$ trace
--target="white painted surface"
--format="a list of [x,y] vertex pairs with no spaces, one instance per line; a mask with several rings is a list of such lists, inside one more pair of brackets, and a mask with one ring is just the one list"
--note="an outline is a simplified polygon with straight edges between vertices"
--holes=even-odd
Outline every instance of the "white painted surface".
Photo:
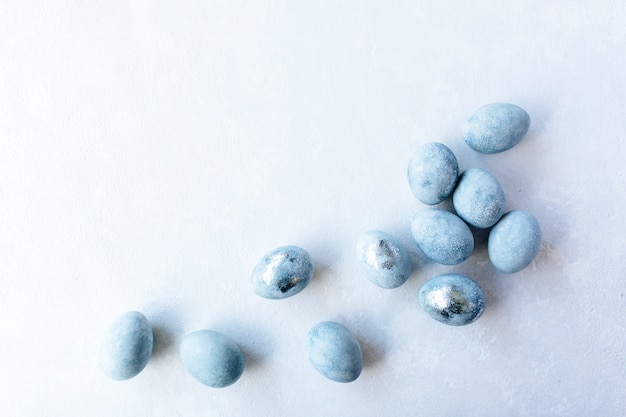
[[[624,265],[626,124],[626,7],[622,1],[330,2],[167,2],[163,1],[55,2],[9,0],[0,9],[0,416],[232,415],[237,416],[452,416],[618,416],[626,410],[626,274]],[[422,205],[412,197],[406,178],[407,159],[418,145],[432,140],[444,142],[455,152],[462,168],[477,166],[490,170],[502,183],[510,209],[525,209],[536,215],[544,230],[544,245],[535,264],[513,276],[498,275],[488,263],[483,243],[466,263],[450,268],[423,261],[410,241],[409,219]],[[155,326],[156,352],[142,374],[126,382],[109,381],[97,367],[97,344],[110,320],[132,308],[144,312]],[[177,347],[185,334],[205,327],[221,331],[236,340],[246,353],[247,368],[237,384],[219,391],[202,386],[183,371]],[[483,285],[490,305],[478,322],[463,328],[447,327],[429,318],[416,304],[417,290],[427,278],[449,271],[466,273]],[[307,362],[304,344],[309,327],[321,320],[338,320],[352,330],[363,345],[366,365],[360,379],[349,385],[324,380]],[[494,101],[510,101],[527,109],[533,121],[528,135],[516,148],[499,155],[476,155],[460,138],[463,121],[476,108]],[[307,290],[285,301],[264,300],[249,291],[249,274],[262,254],[285,243],[303,246],[313,255],[318,271]],[[411,247],[417,271],[397,290],[379,290],[358,274],[354,251],[359,233],[375,227],[390,232]]]

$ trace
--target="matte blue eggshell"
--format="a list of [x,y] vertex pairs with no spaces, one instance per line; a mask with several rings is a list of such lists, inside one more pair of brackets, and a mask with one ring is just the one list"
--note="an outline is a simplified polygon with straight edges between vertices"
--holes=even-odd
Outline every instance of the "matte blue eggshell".
[[456,157],[448,147],[440,143],[432,142],[424,145],[417,149],[411,158],[408,167],[407,174],[410,188],[415,197],[422,203],[430,205],[438,204],[447,198],[453,190],[459,173],[458,165]]
[[365,276],[369,281],[382,288],[390,289],[398,287],[405,283],[411,273],[411,261],[407,250],[391,235],[385,232],[376,230],[364,232],[360,237],[357,244],[357,259]]
[[146,366],[151,356],[153,348],[153,334],[152,329],[147,319],[142,313],[135,311],[130,311],[117,318],[111,325],[107,331],[100,347],[100,367],[104,374],[115,380],[127,380],[139,374]]
[[259,296],[270,299],[282,299],[295,295],[304,289],[308,284],[314,273],[314,266],[308,252],[301,248],[296,246],[284,246],[273,250],[265,255],[258,263],[252,273],[251,280],[253,291]]
[[189,334],[183,339],[180,349],[180,353],[183,365],[192,377],[204,385],[215,388],[222,388],[233,384],[240,378],[244,369],[244,356],[238,345],[232,340],[219,332],[208,330],[200,330]]
[[529,265],[537,255],[541,246],[542,233],[539,224],[533,215],[525,211],[517,210],[506,213],[498,223],[494,226],[490,232],[488,240],[488,253],[491,261],[495,268],[504,273],[514,273],[520,271]]
[[423,284],[419,290],[418,297],[419,302],[424,311],[428,313],[432,318],[447,325],[460,326],[472,323],[482,315],[486,304],[484,293],[481,288],[476,282],[465,276],[460,274],[444,274],[433,278]]
[[474,239],[471,231],[462,219],[450,212],[444,210],[433,208],[429,208],[420,211],[415,214],[412,220],[411,227],[413,238],[418,246],[425,256],[434,261],[446,265],[456,265],[466,260],[472,253],[474,246]]
[[481,107],[472,114],[467,121],[464,128],[464,140],[469,147],[478,152],[485,154],[492,154],[505,151],[513,147],[519,143],[527,132],[530,125],[530,118],[526,111],[518,106],[508,103],[495,103]]
[[505,208],[505,198],[504,193],[497,179],[486,170],[479,168],[470,168],[462,173],[453,194],[453,204],[457,215],[471,225],[478,228],[487,228],[493,226],[503,215]]
[[351,382],[357,379],[361,373],[363,365],[363,358],[361,348],[357,340],[347,328],[336,322],[327,321],[316,324],[309,332],[307,343],[308,358],[315,369],[326,378],[337,382],[346,383]]

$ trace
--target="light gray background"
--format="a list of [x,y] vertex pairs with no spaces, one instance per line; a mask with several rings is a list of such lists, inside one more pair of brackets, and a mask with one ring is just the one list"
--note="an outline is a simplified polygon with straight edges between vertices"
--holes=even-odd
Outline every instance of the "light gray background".
[[[53,2],[4,0],[0,12],[0,416],[226,416],[450,416],[618,416],[626,410],[626,289],[624,268],[626,121],[626,7],[623,1],[529,1],[178,2],[171,1]],[[460,266],[446,267],[424,261],[410,240],[410,216],[423,206],[412,197],[405,174],[412,151],[427,141],[442,141],[455,152],[462,168],[477,166],[490,170],[502,183],[509,208],[534,212],[545,234],[538,260],[521,273],[505,276],[490,267],[481,235],[474,255]],[[108,380],[98,369],[97,346],[106,326],[128,309],[143,311],[155,327],[156,344],[153,359],[139,376],[123,383]],[[224,332],[241,345],[248,365],[241,379],[228,389],[210,389],[194,381],[181,366],[177,347],[186,333],[206,327]],[[431,320],[416,304],[417,289],[430,277],[453,270],[475,278],[487,293],[488,307],[478,322],[459,329]],[[338,320],[354,332],[364,348],[365,367],[358,381],[344,385],[325,380],[308,364],[304,344],[309,327],[322,320]],[[532,119],[531,130],[519,146],[501,155],[478,155],[461,140],[462,122],[478,107],[499,100],[525,107]],[[263,253],[285,244],[301,245],[312,254],[318,270],[308,289],[289,299],[273,302],[251,293],[248,275]],[[368,228],[389,231],[411,248],[416,271],[405,285],[392,291],[376,288],[360,275],[355,260],[356,239]]]

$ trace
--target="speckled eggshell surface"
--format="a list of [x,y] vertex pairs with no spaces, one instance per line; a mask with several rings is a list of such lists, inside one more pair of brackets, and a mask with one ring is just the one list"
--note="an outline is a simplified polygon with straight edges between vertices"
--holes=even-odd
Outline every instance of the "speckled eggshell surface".
[[452,200],[456,213],[469,224],[478,228],[487,228],[493,226],[503,215],[505,208],[505,195],[497,179],[489,172],[481,168],[471,168],[464,171],[461,175],[454,191]]
[[259,296],[270,299],[283,299],[294,295],[302,291],[309,283],[314,273],[314,265],[308,252],[302,248],[295,246],[284,246],[275,249],[263,256],[254,269],[251,276],[251,282],[253,291]]
[[484,293],[481,287],[474,281],[466,276],[459,274],[445,274],[434,277],[423,284],[419,290],[418,297],[419,302],[424,311],[430,315],[433,319],[445,324],[455,326],[460,326],[470,324],[479,318],[482,314],[485,308],[486,303]]
[[326,321],[316,324],[309,332],[307,342],[307,351],[309,360],[315,369],[323,376],[333,381],[344,383],[352,382],[358,378],[361,373],[363,365],[363,357],[361,348],[359,342],[349,330],[341,324],[330,321]]
[[464,127],[464,140],[469,147],[478,152],[485,154],[492,154],[505,151],[517,145],[528,131],[530,124],[530,118],[527,112],[519,106],[508,103],[494,103],[482,107],[475,111],[468,119]]
[[139,374],[146,366],[151,356],[153,348],[153,332],[150,324],[147,319],[142,313],[135,311],[130,311],[117,318],[111,325],[104,336],[100,349],[100,367],[104,374],[115,380],[127,380]]
[[462,219],[450,212],[441,209],[433,208],[429,208],[420,211],[415,214],[412,220],[411,225],[412,236],[420,250],[430,259],[441,264],[448,265],[456,265],[466,260],[472,254],[474,247],[474,238],[471,231]]
[[370,230],[362,234],[357,243],[357,260],[361,266],[364,276],[371,282],[379,287],[389,289],[398,287],[405,283],[411,273],[411,260],[408,252],[400,242],[393,236],[386,232],[375,230]]
[[438,204],[447,198],[453,190],[459,173],[457,159],[451,150],[446,146],[437,142],[432,142],[421,146],[414,153],[411,158],[408,166],[407,173],[410,188],[413,194],[420,202],[430,205]]
[[488,240],[488,252],[490,260],[496,269],[505,273],[513,273],[518,272],[527,267],[535,258],[540,251],[542,236],[540,225],[533,215],[525,211],[519,210],[506,213],[490,232]]

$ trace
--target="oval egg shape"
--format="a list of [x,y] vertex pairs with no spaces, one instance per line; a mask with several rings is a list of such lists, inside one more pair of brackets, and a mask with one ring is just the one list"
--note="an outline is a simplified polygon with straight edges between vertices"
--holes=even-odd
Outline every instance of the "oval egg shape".
[[458,326],[466,325],[472,323],[482,315],[486,304],[484,293],[479,285],[471,279],[461,274],[443,274],[435,277],[424,283],[419,290],[418,295],[418,299],[422,309],[434,319],[447,325]]
[[111,325],[107,331],[100,347],[100,367],[104,374],[115,380],[127,380],[139,374],[146,366],[151,356],[153,349],[153,331],[147,319],[142,313],[135,311],[130,311],[117,318]]
[[314,273],[314,266],[308,252],[301,248],[296,246],[284,246],[273,250],[265,255],[258,263],[252,273],[251,279],[253,291],[259,296],[270,299],[282,299],[295,295],[304,289],[308,284]]
[[363,360],[362,351],[358,341],[348,329],[342,325],[338,323],[330,321],[326,321],[317,324],[308,332],[307,349],[309,360],[313,366],[320,374],[329,379],[337,382],[346,383],[351,382],[357,379],[361,373],[363,365]]
[[189,334],[183,339],[180,349],[180,355],[184,367],[192,377],[204,385],[215,388],[222,388],[233,384],[240,378],[244,369],[244,356],[238,345],[228,337],[218,332],[210,330],[200,330]]
[[462,173],[453,194],[453,205],[458,216],[474,227],[481,228],[487,228],[493,226],[503,215],[505,208],[505,198],[504,193],[499,183],[495,177],[486,170],[479,168],[470,168]]
[[376,230],[372,230],[366,232],[361,235],[357,243],[357,259],[366,278],[374,284],[382,288],[390,289],[399,287],[406,282],[411,272],[411,260],[407,250],[391,235],[385,232]]
[[527,212],[518,210],[506,213],[503,217],[491,230],[488,239],[488,254],[491,262],[497,270],[506,273],[513,273],[518,272],[527,267],[535,258],[539,252],[541,246],[542,234],[541,229],[539,224],[533,215]]
[[432,205],[437,204],[445,200],[453,190],[459,173],[458,164],[456,157],[448,147],[438,142],[432,142],[424,145],[417,149],[410,159],[407,172],[408,180],[411,190],[415,197],[421,202],[425,204]]
[[474,246],[474,239],[471,231],[462,219],[450,212],[444,210],[433,208],[429,208],[420,211],[415,214],[412,220],[411,225],[412,236],[418,246],[425,256],[434,261],[446,265],[456,265],[466,260],[472,253]]
[[520,107],[509,103],[494,103],[482,107],[475,111],[468,119],[464,128],[464,140],[469,147],[478,152],[485,154],[492,154],[505,151],[517,145],[528,131],[530,124],[530,118],[527,112]]

